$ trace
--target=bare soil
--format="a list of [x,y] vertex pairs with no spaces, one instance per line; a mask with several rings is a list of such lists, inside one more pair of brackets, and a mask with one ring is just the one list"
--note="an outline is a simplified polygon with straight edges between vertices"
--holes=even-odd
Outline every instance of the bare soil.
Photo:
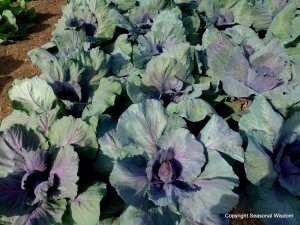
[[12,44],[6,45],[0,45],[0,122],[12,111],[11,102],[7,95],[8,90],[13,80],[29,77],[40,74],[38,67],[32,64],[27,54],[27,52],[48,42],[51,38],[51,34],[57,21],[62,16],[61,7],[68,2],[65,0],[37,0],[30,3],[29,8],[34,7],[37,13],[35,26],[30,29],[29,32],[22,37],[15,40]]

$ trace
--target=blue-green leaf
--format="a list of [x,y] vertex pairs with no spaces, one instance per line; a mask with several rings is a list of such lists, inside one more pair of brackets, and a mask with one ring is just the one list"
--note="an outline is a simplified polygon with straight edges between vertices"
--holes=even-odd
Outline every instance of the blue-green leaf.
[[120,159],[116,161],[112,172],[110,176],[110,182],[116,189],[119,195],[124,199],[127,204],[135,206],[137,208],[146,209],[150,206],[154,204],[148,200],[148,195],[147,193],[150,182],[147,177],[146,170],[147,165],[147,161],[144,157],[140,156],[134,156],[132,157],[127,157],[123,159]]
[[10,98],[13,102],[13,108],[18,110],[22,110],[28,112],[33,112],[41,113],[46,112],[52,109],[56,102],[56,97],[51,87],[43,80],[37,77],[34,77],[30,79],[27,78],[22,80],[15,80],[12,85],[12,88],[9,90],[8,94]]
[[213,150],[208,150],[208,162],[200,176],[192,182],[200,189],[190,195],[192,196],[183,198],[181,202],[179,202],[179,210],[183,217],[189,220],[194,221],[200,223],[204,223],[209,217],[214,216],[220,214],[228,213],[238,202],[238,195],[233,192],[232,189],[239,184],[238,177],[234,173],[230,165],[221,157],[219,153]]
[[270,136],[273,141],[275,141],[278,137],[279,139],[279,132],[283,125],[284,121],[280,114],[276,113],[266,99],[261,95],[260,95],[255,98],[255,99],[249,109],[249,113],[243,116],[240,120],[239,124],[240,130],[247,133],[249,131],[254,130],[258,130],[263,131]]
[[106,184],[99,182],[97,182],[92,185],[88,187],[85,191],[79,194],[75,199],[70,201],[70,205],[72,217],[75,223],[79,225],[82,224],[90,225],[94,225],[98,222],[100,215],[100,202],[105,195],[106,193]]
[[245,161],[244,160],[244,151],[242,147],[243,141],[238,133],[230,129],[230,128],[224,119],[214,114],[212,117],[203,129],[202,129],[197,138],[199,140],[204,144],[208,151],[215,150],[219,151],[226,154],[231,157],[241,162]]
[[147,154],[151,155],[155,154],[157,149],[156,144],[158,139],[162,134],[167,124],[168,118],[167,114],[161,102],[156,100],[147,100],[137,104],[131,106],[120,116],[119,121],[117,127],[117,133],[123,145],[131,144],[135,144],[138,146],[142,146],[144,150]]
[[56,121],[50,128],[46,135],[49,139],[51,144],[58,147],[62,147],[68,145],[72,145],[80,156],[86,156],[84,157],[94,158],[98,148],[98,145],[95,133],[93,127],[87,124],[87,123],[80,119],[69,116],[70,117],[64,117]]
[[35,207],[29,210],[28,214],[21,216],[18,217],[14,220],[13,225],[28,225],[26,224],[35,225],[58,225],[62,224],[62,223],[61,219],[66,207],[66,200],[60,199],[62,200],[50,201],[45,201],[41,203]]
[[201,99],[191,99],[187,100],[182,100],[177,103],[170,103],[167,108],[168,112],[179,114],[180,116],[185,118],[190,121],[195,122],[203,120],[207,115],[217,114],[213,107],[211,106],[205,101]]

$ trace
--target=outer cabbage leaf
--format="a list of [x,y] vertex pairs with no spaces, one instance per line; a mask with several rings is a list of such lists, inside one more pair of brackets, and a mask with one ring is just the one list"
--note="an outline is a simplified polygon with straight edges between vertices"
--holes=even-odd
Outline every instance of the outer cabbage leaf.
[[[290,117],[285,124],[283,119],[279,114],[275,112],[264,97],[258,96],[254,101],[249,110],[250,112],[242,117],[240,121],[240,127],[242,131],[246,132],[248,139],[248,145],[245,157],[245,168],[247,177],[251,183],[258,186],[253,193],[253,190],[248,191],[252,197],[268,203],[274,201],[271,208],[263,206],[255,201],[252,208],[258,213],[285,213],[286,207],[279,202],[288,202],[291,206],[288,212],[293,212],[296,203],[291,195],[299,196],[299,186],[300,168],[298,163],[299,155],[299,119],[299,114],[297,113]],[[298,218],[286,220],[286,224],[297,224]],[[258,119],[253,117],[259,113],[261,115]],[[257,194],[253,195],[255,191]],[[288,194],[286,190],[290,192]]]
[[2,131],[10,127],[15,124],[19,124],[31,127],[35,127],[35,122],[32,116],[29,115],[25,112],[23,112],[19,110],[14,110],[14,111],[2,120],[1,127],[0,126],[1,131]]
[[180,40],[185,40],[185,34],[184,36],[185,30],[182,22],[175,13],[171,11],[166,10],[164,11],[163,11],[155,17],[152,25],[151,30],[157,33],[162,39],[166,40],[171,37],[176,38]]
[[51,169],[50,172],[50,176],[53,176],[59,179],[59,186],[56,190],[51,193],[54,198],[69,198],[73,199],[76,197],[77,193],[77,184],[76,184],[79,179],[77,175],[79,160],[78,154],[75,152],[73,147],[69,145],[68,145],[56,150],[57,151],[56,156]]
[[211,106],[205,101],[201,99],[191,99],[187,100],[183,100],[176,103],[170,103],[167,108],[168,111],[172,113],[176,113],[190,121],[195,122],[203,120],[207,115],[217,114],[213,107]]
[[200,224],[207,220],[210,217],[218,214],[222,214],[230,211],[238,202],[238,196],[231,190],[238,185],[238,177],[235,175],[230,166],[220,155],[219,153],[213,150],[208,150],[208,162],[203,171],[193,182],[193,184],[200,188],[190,196],[183,198],[179,205],[179,211],[186,219],[200,223]]
[[[127,92],[132,101],[136,103],[140,102],[145,99],[157,99],[162,100],[167,107],[168,111],[173,113],[177,113],[181,116],[191,121],[199,121],[205,118],[207,114],[215,113],[214,109],[206,102],[200,99],[194,99],[201,96],[203,90],[209,89],[209,83],[192,84],[195,82],[192,74],[188,72],[188,70],[193,71],[193,58],[191,54],[193,51],[189,45],[182,44],[182,45],[176,45],[175,47],[165,52],[159,56],[151,59],[147,65],[147,69],[143,75],[141,80],[139,76],[133,76],[129,77],[126,87],[127,88]],[[174,50],[176,46],[178,46],[178,51]],[[192,104],[192,108],[185,106]],[[179,51],[181,46],[183,51]],[[171,56],[171,52],[173,52],[174,56]]]
[[60,58],[50,62],[42,69],[43,73],[41,77],[47,81],[51,86],[57,97],[61,99],[69,113],[78,116],[90,102],[90,97],[92,97],[99,86],[101,79],[108,74],[110,67],[110,56],[105,54],[99,49],[99,48],[95,48],[87,51],[82,49],[79,49],[73,52],[65,58]]
[[150,7],[156,8],[158,10],[162,10],[166,5],[167,1],[165,0],[139,0],[141,6]]
[[[182,63],[185,64],[189,62],[190,53],[189,44],[184,45],[180,45],[183,41],[179,39],[172,36],[167,38],[163,38],[158,32],[151,31],[151,32],[138,36],[138,40],[139,46],[133,46],[133,62],[135,67],[142,69],[146,66],[145,65],[153,56],[161,54],[169,50],[174,53],[168,54],[168,58],[170,56],[173,58],[182,58]],[[182,51],[182,52],[175,48],[176,44]],[[190,64],[186,66],[191,66]]]
[[14,220],[13,225],[18,225],[22,224],[27,225],[27,224],[36,225],[50,225],[48,224],[58,225],[62,223],[61,219],[66,207],[66,200],[57,200],[55,201],[46,201],[41,203],[35,208],[30,209],[28,213],[28,214],[21,216],[18,217]]
[[28,112],[33,112],[41,113],[46,112],[50,110],[55,106],[56,102],[56,97],[50,86],[43,80],[37,77],[34,77],[30,79],[18,80],[14,81],[13,85],[8,94],[10,98],[13,102],[13,108],[18,110],[22,110]]
[[185,81],[189,75],[183,66],[175,60],[171,58],[155,58],[149,62],[147,66],[147,69],[142,79],[143,84],[149,87],[155,87],[158,92],[157,94],[161,94],[165,92],[174,91],[180,91],[183,85],[182,81]]
[[115,100],[116,96],[121,94],[122,88],[121,89],[121,84],[115,81],[109,80],[108,78],[104,78],[100,80],[100,82],[98,88],[94,93],[91,104],[87,106],[83,112],[82,118],[83,117],[84,118],[89,116],[93,116],[101,114],[109,107],[114,105]]
[[[185,28],[186,32],[188,36],[192,37],[196,34],[199,29],[201,25],[201,21],[200,18],[196,12],[192,12],[190,13],[184,12],[182,16],[183,16],[182,21]],[[199,37],[195,39],[198,40],[201,38]],[[192,41],[191,39],[191,43],[193,43]]]
[[116,25],[109,18],[109,9],[106,5],[106,3],[104,0],[98,1],[100,0],[91,0],[88,5],[89,5],[89,9],[93,12],[97,20],[98,26],[97,30],[94,37],[99,38],[104,41],[104,40],[108,40],[112,39],[115,31]]
[[27,202],[28,199],[33,197],[32,194],[21,189],[21,179],[19,178],[10,177],[6,177],[4,178],[0,178],[0,198],[1,202],[0,205],[0,209],[1,215],[10,216],[14,216],[26,213],[26,208],[28,207]]
[[100,146],[100,148],[103,153],[111,158],[116,159],[120,156],[122,147],[122,145],[116,131],[117,121],[113,118],[107,115],[101,115],[99,119],[99,125],[97,129],[97,137],[99,137],[98,142]]
[[225,218],[224,215],[215,215],[217,216],[212,216],[206,219],[203,223],[199,223],[194,220],[190,220],[184,219],[181,220],[179,225],[200,225],[204,223],[204,224],[209,225],[228,225],[230,223],[230,219]]
[[114,50],[118,48],[120,48],[125,54],[129,55],[131,54],[133,50],[132,47],[133,47],[128,34],[122,34],[120,35],[119,35],[114,43]]
[[[78,30],[63,30],[65,31],[58,34],[53,35],[52,40],[55,44],[56,48],[57,47],[58,51],[55,56],[58,57],[63,58],[67,57],[70,54],[77,49],[81,49],[88,50],[90,47],[91,43],[94,43],[93,39],[88,36],[86,36],[85,31],[81,30],[77,31]],[[55,46],[48,46],[47,44],[42,46],[43,47],[47,49],[48,48],[53,47]],[[28,54],[30,57],[30,52]]]
[[296,16],[297,14],[297,7],[295,3],[291,2],[282,10],[281,10],[273,20],[269,28],[268,27],[267,33],[265,37],[265,42],[269,42],[273,39],[278,38],[281,45],[285,45],[290,43],[291,42],[295,41],[299,36],[300,35],[298,27],[300,23],[300,18]]
[[264,147],[264,141],[260,139],[258,134],[253,132],[252,134],[251,132],[247,134],[248,138],[248,145],[245,154],[245,170],[247,178],[253,185],[271,188],[276,180],[278,175],[273,166],[273,161],[272,157],[268,155],[269,150]]
[[234,20],[232,12],[230,9],[237,1],[228,1],[230,2],[222,1],[217,1],[215,0],[211,1],[205,0],[200,2],[198,9],[201,12],[205,12],[208,21],[216,26],[220,26],[233,24],[233,20]]
[[284,125],[280,131],[280,137],[278,143],[279,145],[281,141],[282,142],[286,142],[288,138],[289,139],[293,139],[296,137],[294,136],[300,135],[300,126],[299,122],[300,112],[295,112],[292,116],[287,119]]
[[[253,90],[244,84],[244,83],[237,80],[231,77],[226,77],[222,79],[223,89],[226,93],[232,96],[239,97],[249,97],[250,95],[254,95],[259,94],[259,93]],[[255,82],[258,84],[263,84],[261,81],[259,82]],[[232,88],[233,87],[235,88]]]
[[263,40],[261,40],[255,31],[248,27],[240,25],[236,25],[231,28],[228,28],[224,31],[227,35],[231,37],[233,42],[236,44],[241,45],[243,45],[247,52],[251,53],[253,51],[257,51],[263,48],[264,47],[264,43]]
[[264,94],[264,95],[270,102],[273,105],[275,109],[279,110],[281,114],[285,116],[289,116],[292,112],[297,111],[297,105],[299,105],[300,99],[300,88],[298,84],[294,85],[292,81],[288,83],[280,86],[272,90],[265,93]]
[[272,13],[268,8],[268,7],[260,2],[256,2],[256,3],[252,9],[253,23],[253,27],[257,30],[264,30],[268,29],[272,22]]
[[84,89],[92,88],[91,89],[90,93],[87,93],[88,96],[91,96],[91,92],[96,91],[102,78],[108,75],[109,70],[110,66],[110,56],[106,54],[98,48],[94,48],[88,51],[80,51],[74,52],[71,56],[70,54],[70,59],[72,59],[79,64],[84,68],[84,70],[83,75],[82,73],[80,79],[78,82],[83,89],[84,93],[85,91]]
[[127,76],[130,74],[130,69],[134,70],[134,68],[131,62],[131,58],[129,53],[129,55],[124,52],[120,47],[116,47],[111,54],[111,73],[118,77]]
[[250,131],[251,130],[260,130],[264,132],[268,135],[270,136],[271,140],[275,141],[279,136],[279,133],[283,125],[284,121],[280,114],[276,113],[266,99],[261,95],[260,95],[255,98],[249,110],[249,113],[243,116],[240,120],[239,124],[240,130],[246,133]]
[[243,1],[238,1],[231,9],[233,14],[234,22],[248,27],[252,25],[253,20],[252,13],[252,7],[247,0],[241,0]]
[[175,59],[179,62],[186,68],[187,74],[189,74],[193,72],[194,68],[194,49],[190,44],[186,43],[180,43],[172,45],[172,42],[169,43],[171,44],[165,43],[164,49],[165,48],[163,53],[162,54],[163,57],[170,57]]
[[120,116],[119,121],[117,127],[117,133],[123,145],[134,144],[138,146],[142,146],[144,150],[147,154],[152,155],[156,153],[156,143],[158,139],[162,134],[166,126],[168,121],[168,117],[166,112],[162,105],[159,101],[153,100],[146,100],[139,104],[132,105]]
[[134,157],[129,157],[122,159],[116,160],[113,171],[110,176],[110,182],[116,189],[118,193],[127,203],[136,207],[140,209],[146,209],[154,204],[148,200],[147,192],[150,182],[147,177],[146,170],[147,165],[147,161],[144,157],[140,156],[132,156]]
[[26,129],[24,126],[16,125],[0,133],[0,166],[1,164],[0,176],[3,177],[15,171],[19,172],[19,168],[16,165],[15,158],[20,154],[22,149],[28,150],[41,148],[45,144],[45,139],[37,134],[32,130]]
[[109,19],[117,26],[118,26],[127,30],[134,36],[137,37],[140,33],[136,27],[130,21],[129,22],[125,16],[124,16],[119,12],[115,9],[110,9],[109,14]]
[[61,116],[61,114],[58,107],[44,113],[39,114],[34,112],[27,114],[26,112],[18,111],[20,110],[15,110],[9,115],[3,119],[1,125],[0,130],[3,130],[8,128],[16,124],[24,125],[25,126],[38,131],[44,134],[54,122],[57,119]]
[[112,0],[113,3],[115,3],[117,8],[121,10],[126,11],[132,8],[134,8],[135,4],[136,4],[136,0]]
[[143,90],[141,77],[137,75],[135,76],[130,76],[127,81],[126,86],[126,88],[127,94],[133,103],[139,103],[143,101],[144,100],[152,98],[150,97],[152,96],[147,95],[146,91]]
[[246,0],[238,1],[234,0],[230,1],[219,1],[215,0],[211,1],[205,0],[199,3],[198,11],[199,10],[201,12],[205,12],[207,19],[207,23],[211,23],[218,27],[229,25],[231,25],[235,23],[247,26],[249,27],[252,23],[252,17],[251,13],[252,9],[251,5]]
[[[260,214],[273,214],[273,218],[261,219],[266,223],[270,223],[276,225],[282,225],[282,221],[284,220],[284,223],[288,225],[296,225],[300,223],[299,210],[300,204],[299,199],[289,193],[283,189],[277,186],[276,188],[270,190],[266,188],[260,187],[254,187],[250,186],[248,193],[250,194],[253,205],[253,212]],[[293,217],[291,218],[280,219],[275,217],[275,214],[282,214],[293,215]]]
[[239,134],[235,131],[231,130],[227,123],[220,117],[214,114],[206,125],[201,131],[197,137],[197,139],[201,141],[206,147],[207,151],[216,150],[226,154],[231,157],[241,162],[245,161],[244,160],[244,151],[242,147],[243,141]]
[[105,195],[106,193],[106,187],[105,183],[97,182],[88,187],[85,191],[78,195],[75,199],[70,201],[70,206],[72,217],[73,221],[74,219],[75,224],[79,224],[94,225],[99,221],[100,213],[100,202]]
[[100,222],[96,225],[120,225],[120,218],[118,217],[116,218],[108,218],[101,221],[98,221]]
[[58,147],[62,147],[68,145],[72,145],[80,156],[84,156],[90,158],[94,158],[98,148],[98,146],[95,133],[93,128],[85,122],[80,119],[76,119],[70,116],[68,117],[64,117],[54,122],[54,123],[50,128],[46,135],[49,139],[51,144]]
[[205,30],[202,36],[202,47],[205,49],[207,49],[207,47],[215,43],[220,39],[224,36],[223,35],[217,28],[212,25],[209,25]]
[[232,53],[234,49],[234,45],[224,36],[222,36],[217,42],[208,46],[206,51],[207,53],[207,62],[209,69],[207,70],[207,74],[212,77],[216,77],[218,79],[222,79],[224,76],[224,69],[225,65],[229,62],[230,58],[230,56]]
[[158,10],[153,7],[149,7],[145,6],[142,6],[144,5],[133,8],[129,13],[129,21],[136,26],[140,33],[144,34],[150,31],[154,17],[158,14]]
[[[240,97],[247,97],[251,94],[263,93],[264,92],[269,91],[281,85],[285,82],[285,76],[288,75],[284,73],[287,68],[286,65],[289,61],[288,57],[286,55],[280,47],[276,46],[279,43],[275,40],[267,44],[265,47],[254,53],[252,48],[248,48],[250,52],[245,52],[245,50],[243,54],[240,48],[235,48],[230,57],[229,61],[225,67],[225,77],[222,81],[224,86],[224,90],[229,94],[233,96]],[[246,54],[251,54],[249,58],[249,63]],[[235,89],[231,89],[230,86],[235,86]],[[246,48],[247,44],[243,47]]]

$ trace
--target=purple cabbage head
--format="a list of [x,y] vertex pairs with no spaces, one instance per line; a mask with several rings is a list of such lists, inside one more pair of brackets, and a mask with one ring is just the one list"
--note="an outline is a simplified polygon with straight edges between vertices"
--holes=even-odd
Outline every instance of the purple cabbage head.
[[140,33],[141,34],[145,34],[151,31],[151,27],[153,22],[154,17],[158,14],[157,10],[152,10],[147,7],[141,7],[141,6],[133,9],[130,13],[129,17],[129,21],[136,26]]
[[[186,129],[184,122],[180,123],[172,116],[168,116],[160,101],[154,100],[148,100],[138,104],[134,104],[121,115],[116,130],[122,146],[121,151],[115,162],[113,170],[110,176],[110,182],[116,189],[119,195],[129,204],[140,210],[148,210],[154,207],[168,207],[175,205],[183,218],[197,223],[201,223],[220,214],[228,212],[237,203],[238,197],[232,191],[239,181],[228,164],[215,149],[220,149],[213,141],[210,145],[206,140],[211,140],[210,134],[201,135],[203,143],[208,143],[208,149]],[[231,143],[236,143],[231,146],[231,152],[237,151],[241,153],[241,139],[237,134],[227,129],[224,121],[219,117],[214,116],[205,129],[209,130],[217,124],[223,125],[222,137],[217,137],[220,143],[227,138],[231,138]],[[213,195],[214,201],[206,199],[205,195],[209,196]],[[105,144],[103,138],[99,143]],[[194,203],[195,209],[190,208]],[[213,165],[218,165],[218,169]]]
[[95,15],[87,9],[79,9],[71,15],[67,21],[66,20],[65,25],[66,29],[70,29],[74,30],[79,29],[83,29],[85,32],[87,36],[94,36],[96,32],[98,27],[97,22]]
[[2,215],[9,216],[17,216],[14,224],[27,224],[28,220],[33,224],[35,220],[44,221],[49,224],[60,221],[66,205],[66,198],[74,199],[77,194],[77,185],[76,183],[79,179],[77,175],[79,158],[72,146],[67,146],[59,148],[53,147],[49,149],[44,138],[36,133],[32,130],[28,130],[24,127],[20,125],[16,125],[0,133],[0,164],[2,168],[0,182],[0,211]]
[[[291,79],[290,67],[290,59],[281,47],[278,41],[274,39],[265,46],[259,47],[262,44],[258,43],[256,46],[253,41],[250,45],[246,43],[249,39],[244,38],[241,47],[234,44],[225,37],[224,37],[208,47],[207,50],[209,70],[210,75],[222,81],[224,91],[228,94],[235,97],[247,97],[270,91],[287,82],[288,79]],[[244,32],[243,35],[246,35],[245,30],[241,29],[244,28],[240,26],[235,28],[236,32]],[[233,35],[233,41],[238,38],[238,34]],[[258,42],[262,41],[256,37]]]

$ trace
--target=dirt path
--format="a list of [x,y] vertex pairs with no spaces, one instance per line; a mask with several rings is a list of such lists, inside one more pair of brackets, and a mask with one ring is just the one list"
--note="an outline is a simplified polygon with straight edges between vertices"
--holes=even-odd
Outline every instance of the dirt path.
[[36,25],[30,29],[30,31],[23,37],[11,44],[10,45],[0,46],[0,123],[11,111],[11,102],[7,96],[7,92],[13,79],[21,79],[27,77],[31,77],[40,73],[38,68],[32,64],[27,54],[28,51],[36,47],[38,47],[48,42],[51,38],[51,33],[54,29],[54,25],[61,16],[61,7],[68,2],[65,0],[37,0],[30,3],[28,7],[34,7],[37,13],[36,20]]

